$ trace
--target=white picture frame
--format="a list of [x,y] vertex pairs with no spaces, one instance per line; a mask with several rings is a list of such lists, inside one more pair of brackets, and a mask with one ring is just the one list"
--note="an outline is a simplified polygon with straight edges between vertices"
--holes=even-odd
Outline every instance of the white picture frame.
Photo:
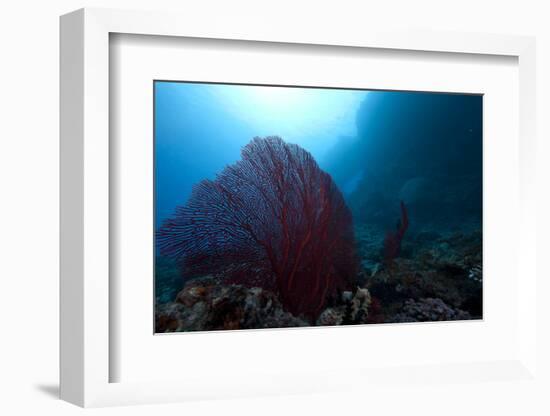
[[475,383],[483,379],[536,380],[536,288],[537,272],[535,266],[536,228],[534,188],[535,163],[535,40],[529,37],[464,33],[380,32],[361,28],[333,31],[313,25],[305,31],[299,26],[286,26],[284,31],[275,23],[242,20],[235,22],[215,17],[207,24],[185,15],[101,9],[82,9],[61,17],[61,340],[61,399],[86,407],[190,400],[200,398],[251,396],[265,394],[319,392],[371,385],[376,381],[406,378],[411,369],[371,368],[366,374],[362,368],[320,369],[330,376],[320,379],[317,373],[284,372],[257,380],[236,379],[229,385],[230,375],[221,375],[218,383],[197,375],[177,381],[111,382],[110,366],[115,357],[110,348],[110,316],[111,301],[109,244],[110,232],[110,181],[109,116],[109,36],[114,33],[125,34],[270,42],[393,50],[426,51],[445,54],[500,55],[518,58],[519,71],[519,204],[517,252],[518,268],[523,273],[517,293],[518,346],[517,353],[505,360],[425,365],[420,361],[414,371],[417,380],[451,379]]

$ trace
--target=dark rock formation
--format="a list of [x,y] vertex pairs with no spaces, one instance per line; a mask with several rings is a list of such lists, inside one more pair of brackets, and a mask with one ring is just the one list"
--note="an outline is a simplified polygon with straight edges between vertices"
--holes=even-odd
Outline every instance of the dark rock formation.
[[[383,223],[385,228],[391,227],[398,212],[399,201],[404,200],[416,228],[428,223],[437,224],[440,228],[463,224],[464,218],[476,218],[479,224],[481,220],[482,187],[482,97],[473,95],[412,92],[406,93],[377,91],[369,93],[361,105],[356,115],[357,137],[340,139],[323,163],[328,172],[333,172],[338,185],[345,190],[348,183],[357,182],[349,196],[348,200],[356,221],[371,223]],[[357,174],[362,178],[357,181]]]

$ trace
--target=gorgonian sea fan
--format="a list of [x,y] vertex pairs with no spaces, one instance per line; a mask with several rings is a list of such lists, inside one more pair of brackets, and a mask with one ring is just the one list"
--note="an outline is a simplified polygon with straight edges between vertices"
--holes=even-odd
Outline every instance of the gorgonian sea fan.
[[350,288],[355,279],[358,265],[355,250],[352,216],[341,194],[329,174],[322,171],[310,153],[295,144],[288,144],[278,137],[256,138],[242,149],[242,159],[234,164],[225,168],[214,180],[204,180],[195,186],[186,205],[177,208],[174,215],[165,222],[156,235],[161,254],[175,259],[181,267],[184,276],[189,277],[211,274],[222,276],[230,282],[262,287],[277,292],[284,307],[293,314],[315,319],[329,298],[339,291]]

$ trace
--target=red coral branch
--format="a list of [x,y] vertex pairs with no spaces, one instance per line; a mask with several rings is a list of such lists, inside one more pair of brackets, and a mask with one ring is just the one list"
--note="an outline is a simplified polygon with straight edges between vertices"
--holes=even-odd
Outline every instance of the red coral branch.
[[403,201],[400,202],[401,214],[401,218],[395,231],[389,231],[386,235],[384,243],[384,260],[386,264],[391,264],[395,258],[399,255],[401,247],[401,243],[405,233],[407,231],[409,224],[408,214],[405,205]]
[[161,254],[177,259],[186,277],[214,274],[222,275],[229,281],[276,291],[286,309],[293,313],[315,319],[330,296],[350,287],[356,276],[357,266],[352,218],[341,194],[329,175],[320,169],[310,153],[296,145],[286,143],[278,137],[254,138],[242,151],[242,160],[224,169],[214,181],[205,180],[196,185],[187,204],[176,209],[175,215],[164,223],[156,235]]

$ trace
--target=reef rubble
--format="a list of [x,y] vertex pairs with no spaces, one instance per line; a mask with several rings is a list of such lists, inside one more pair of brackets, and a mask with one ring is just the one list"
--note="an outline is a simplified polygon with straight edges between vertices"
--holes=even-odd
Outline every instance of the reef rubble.
[[175,301],[157,305],[155,321],[156,332],[210,331],[215,330],[270,328],[307,326],[307,322],[285,311],[278,299],[272,292],[257,287],[249,288],[239,285],[230,285],[224,284],[214,277],[208,276],[191,280],[184,287],[177,295]]
[[273,292],[257,287],[250,288],[236,284],[226,284],[212,276],[190,280],[177,295],[175,301],[157,305],[155,321],[156,332],[174,332],[272,328],[339,325],[367,323],[370,294],[367,288],[357,288],[353,291],[342,292],[338,298],[333,300],[331,305],[322,311],[316,322],[311,322],[304,316],[296,317],[284,309],[278,298]]

